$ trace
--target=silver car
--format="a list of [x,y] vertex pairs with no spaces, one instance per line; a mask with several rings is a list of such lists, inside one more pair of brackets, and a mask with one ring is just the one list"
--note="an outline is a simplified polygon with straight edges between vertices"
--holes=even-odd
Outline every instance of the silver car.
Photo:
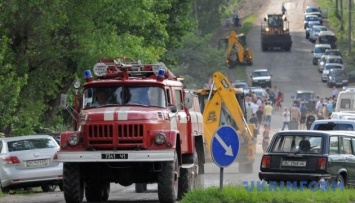
[[32,135],[30,136],[24,136],[0,138],[0,178],[1,184],[0,184],[2,192],[7,193],[11,189],[34,187],[40,186],[44,192],[54,191],[58,185],[62,191],[63,173],[63,163],[56,161],[56,156],[59,149],[59,145],[54,139],[54,138],[48,135]]
[[315,43],[315,42],[317,39],[319,35],[320,31],[326,31],[329,29],[325,26],[321,25],[314,25],[312,28],[312,30],[310,30],[309,40],[314,43]]

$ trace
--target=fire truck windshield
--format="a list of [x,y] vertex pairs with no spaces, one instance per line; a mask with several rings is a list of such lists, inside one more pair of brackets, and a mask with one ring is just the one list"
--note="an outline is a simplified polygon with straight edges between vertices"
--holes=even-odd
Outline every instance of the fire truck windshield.
[[116,86],[104,87],[91,87],[84,90],[83,97],[83,108],[97,107],[108,106],[127,106],[132,105],[149,106],[153,106],[165,108],[166,106],[166,99],[165,94],[163,89],[159,87],[145,86]]

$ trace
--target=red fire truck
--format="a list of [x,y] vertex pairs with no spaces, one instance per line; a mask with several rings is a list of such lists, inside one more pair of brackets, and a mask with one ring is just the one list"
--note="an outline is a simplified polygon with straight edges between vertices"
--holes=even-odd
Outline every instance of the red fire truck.
[[80,85],[77,83],[73,84],[77,90],[74,96],[74,131],[68,131],[61,133],[60,150],[58,154],[58,160],[64,162],[63,172],[64,176],[63,189],[66,202],[83,202],[84,193],[88,202],[99,202],[108,200],[110,191],[110,183],[118,183],[123,186],[135,185],[136,192],[146,191],[148,183],[157,183],[159,202],[174,202],[200,183],[199,176],[204,173],[205,156],[202,120],[197,96],[184,89],[183,83],[169,71],[163,63],[151,64],[142,64],[124,56],[111,59],[100,59],[93,69],[94,78],[89,69],[84,72],[86,82],[79,92]]

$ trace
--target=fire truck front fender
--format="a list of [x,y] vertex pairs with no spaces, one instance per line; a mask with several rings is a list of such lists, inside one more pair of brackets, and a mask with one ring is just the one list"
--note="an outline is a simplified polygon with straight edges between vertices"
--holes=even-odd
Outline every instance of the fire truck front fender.
[[169,147],[175,149],[176,149],[177,141],[179,138],[179,131],[170,131],[170,133],[168,134],[166,143],[171,146]]

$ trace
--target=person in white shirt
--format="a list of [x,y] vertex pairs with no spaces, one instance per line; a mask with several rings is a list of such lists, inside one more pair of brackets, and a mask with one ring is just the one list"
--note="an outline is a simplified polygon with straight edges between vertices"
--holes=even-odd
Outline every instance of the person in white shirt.
[[285,128],[287,124],[287,126],[288,130],[289,128],[290,116],[290,112],[289,112],[287,107],[285,107],[284,110],[283,115],[282,113],[283,117],[283,126],[281,130],[283,131]]

